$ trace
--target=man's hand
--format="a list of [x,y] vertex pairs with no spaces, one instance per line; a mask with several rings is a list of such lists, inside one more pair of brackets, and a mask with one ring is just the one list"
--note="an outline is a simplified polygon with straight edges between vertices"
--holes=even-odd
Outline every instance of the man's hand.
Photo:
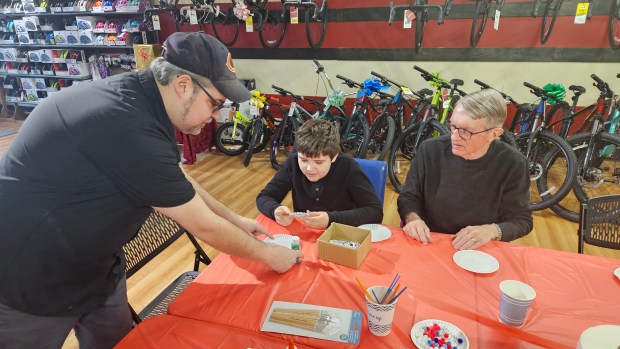
[[404,232],[409,236],[422,243],[425,245],[428,243],[432,242],[429,229],[425,223],[422,219],[415,219],[410,221],[403,228]]
[[292,250],[288,248],[281,246],[276,245],[266,244],[268,249],[267,256],[264,262],[268,265],[275,271],[279,273],[283,273],[287,271],[297,263],[300,263],[304,256],[303,252],[299,250]]
[[293,221],[294,217],[291,214],[291,212],[289,208],[285,206],[280,206],[274,210],[274,213],[275,219],[278,224],[282,226],[286,226],[290,225]]
[[457,250],[476,249],[481,247],[493,239],[497,234],[497,230],[495,226],[491,224],[488,225],[468,226],[460,230],[454,237],[452,244]]
[[302,219],[306,226],[317,229],[324,229],[328,227],[329,221],[329,215],[325,212],[312,212],[308,211],[308,215]]
[[249,235],[255,238],[260,235],[263,234],[273,239],[273,237],[266,229],[255,220],[240,216],[236,224],[238,227]]

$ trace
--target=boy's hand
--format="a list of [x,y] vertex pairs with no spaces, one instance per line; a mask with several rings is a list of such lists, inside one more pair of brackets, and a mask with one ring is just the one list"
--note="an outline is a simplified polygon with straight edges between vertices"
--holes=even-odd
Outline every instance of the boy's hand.
[[282,226],[287,226],[291,224],[294,218],[291,214],[291,212],[289,208],[285,206],[279,206],[274,212],[275,219],[278,224]]
[[324,229],[328,227],[329,221],[329,215],[325,212],[312,212],[308,211],[308,216],[301,219],[308,227],[318,229]]

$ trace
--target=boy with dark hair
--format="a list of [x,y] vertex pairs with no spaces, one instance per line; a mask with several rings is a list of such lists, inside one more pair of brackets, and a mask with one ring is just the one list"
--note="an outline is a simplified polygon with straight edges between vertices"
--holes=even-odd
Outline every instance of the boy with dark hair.
[[273,219],[280,225],[287,226],[293,221],[292,211],[280,203],[292,189],[293,210],[307,212],[307,216],[301,219],[310,228],[324,229],[332,222],[356,226],[369,223],[381,223],[383,216],[382,206],[370,181],[355,160],[346,154],[340,154],[339,135],[336,126],[324,120],[312,119],[303,124],[296,133],[296,141],[297,153],[291,155],[257,197],[257,206],[260,212]]

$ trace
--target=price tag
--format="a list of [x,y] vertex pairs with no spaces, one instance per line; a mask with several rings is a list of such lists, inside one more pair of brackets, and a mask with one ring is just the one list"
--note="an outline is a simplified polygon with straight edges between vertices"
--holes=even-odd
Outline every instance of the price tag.
[[406,10],[404,13],[404,17],[403,28],[412,28],[412,21],[416,18],[415,13],[409,10]]
[[156,30],[160,30],[161,28],[159,17],[158,15],[153,15],[152,17],[153,29]]
[[450,101],[448,100],[444,100],[442,104],[442,107],[445,109],[450,107]]
[[246,32],[253,32],[253,18],[250,14],[245,21]]
[[413,95],[412,91],[408,88],[403,86],[402,88],[401,86],[401,89],[404,95],[408,95],[413,96]]
[[495,30],[499,30],[499,26],[501,14],[501,11],[497,10],[495,10],[494,20],[494,24],[493,27]]
[[298,14],[298,8],[296,7],[291,7],[290,10],[290,23],[293,24],[297,24],[299,23]]
[[220,14],[220,9],[219,5],[216,5],[215,8],[215,12],[214,17],[217,18]]
[[293,117],[295,109],[295,108],[294,104],[291,104],[288,114],[289,117]]
[[188,13],[190,24],[195,25],[199,24],[198,23],[197,14],[195,9],[191,9],[187,11],[189,12]]
[[586,22],[589,5],[589,3],[578,3],[575,17],[574,24],[585,24]]
[[251,105],[250,108],[250,114],[253,116],[258,116],[259,114],[259,109],[257,105]]

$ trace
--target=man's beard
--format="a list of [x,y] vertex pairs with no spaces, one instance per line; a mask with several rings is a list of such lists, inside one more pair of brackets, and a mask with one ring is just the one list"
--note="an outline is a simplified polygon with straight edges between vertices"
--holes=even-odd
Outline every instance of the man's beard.
[[[182,117],[182,121],[185,122],[188,113],[194,101],[198,94],[194,94],[190,99],[184,103]],[[202,126],[197,126],[197,127],[186,130],[188,131],[183,131],[187,134],[195,135],[199,135],[202,129]]]

